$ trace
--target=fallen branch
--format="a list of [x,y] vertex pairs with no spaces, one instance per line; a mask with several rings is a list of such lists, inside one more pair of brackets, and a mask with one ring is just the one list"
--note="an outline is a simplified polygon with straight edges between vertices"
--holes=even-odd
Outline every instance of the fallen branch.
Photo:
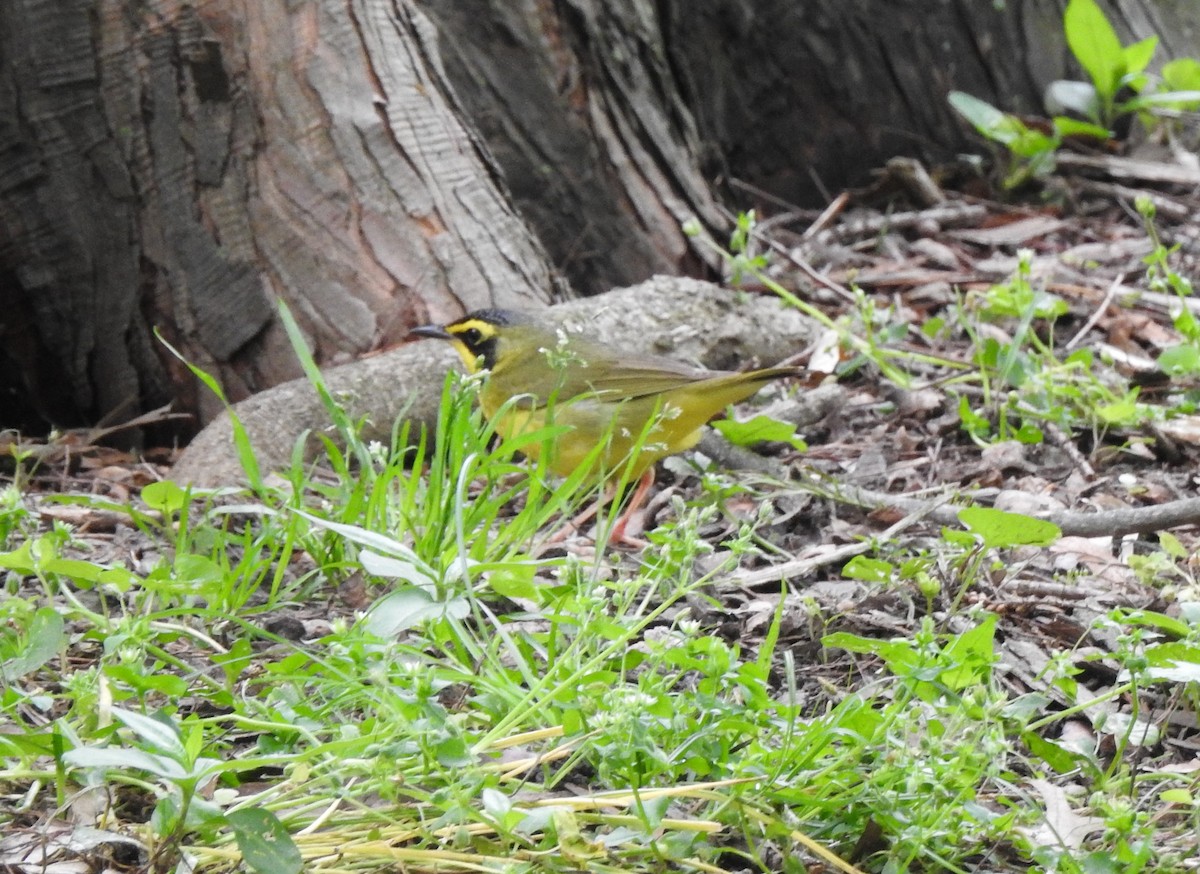
[[[651,353],[697,362],[716,369],[730,369],[754,363],[774,364],[809,344],[816,332],[811,322],[797,311],[786,308],[774,297],[747,297],[699,280],[675,277],[657,277],[637,286],[547,308],[546,320],[572,327],[586,326],[588,335],[634,353]],[[419,341],[324,371],[327,389],[343,406],[352,421],[363,421],[362,439],[387,442],[399,417],[430,427],[434,423],[446,371],[459,361],[448,344]],[[329,416],[309,381],[301,379],[282,384],[239,403],[233,409],[247,432],[263,472],[287,468],[297,441],[305,440],[306,455],[311,457],[320,445],[313,435],[332,432]],[[171,473],[174,480],[201,488],[242,484],[246,480],[233,445],[233,429],[227,413],[210,423],[184,451]]]
[[[1200,498],[1173,501],[1151,506],[1100,511],[1093,513],[1069,511],[1033,515],[1059,526],[1064,536],[1095,537],[1117,537],[1129,534],[1147,534],[1178,527],[1200,524]],[[929,520],[944,525],[957,525],[960,507],[946,504],[927,510],[929,498],[879,492],[846,485],[831,485],[822,483],[819,488],[821,495],[870,510],[892,508],[905,512],[923,511]]]

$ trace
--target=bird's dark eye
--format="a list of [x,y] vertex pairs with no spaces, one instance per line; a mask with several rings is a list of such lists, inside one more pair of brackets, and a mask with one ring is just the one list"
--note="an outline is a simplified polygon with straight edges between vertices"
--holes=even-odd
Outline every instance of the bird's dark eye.
[[482,341],[483,337],[481,331],[475,328],[469,328],[462,333],[462,338],[466,345],[470,347],[475,347]]

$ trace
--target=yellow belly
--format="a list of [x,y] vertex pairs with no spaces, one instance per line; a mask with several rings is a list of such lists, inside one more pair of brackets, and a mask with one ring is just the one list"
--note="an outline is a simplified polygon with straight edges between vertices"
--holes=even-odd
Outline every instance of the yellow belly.
[[597,474],[612,478],[628,471],[630,478],[639,476],[661,458],[687,450],[698,442],[706,422],[729,405],[748,397],[772,379],[793,375],[791,368],[775,368],[744,373],[723,373],[678,384],[665,390],[638,394],[611,390],[582,394],[562,403],[544,404],[526,396],[510,401],[509,380],[490,379],[481,392],[481,408],[503,439],[517,441],[521,453],[541,461],[554,473],[565,477],[593,457]]
[[[524,455],[543,462],[550,471],[560,476],[569,475],[592,458],[595,471],[599,476],[610,477],[624,473],[627,465],[629,478],[636,478],[661,458],[687,450],[699,442],[703,423],[686,422],[678,409],[657,397],[633,399],[618,403],[609,403],[584,396],[552,407],[527,408],[517,405],[489,407],[485,393],[483,410],[502,438],[520,443],[519,448]],[[525,440],[545,429],[546,434]]]

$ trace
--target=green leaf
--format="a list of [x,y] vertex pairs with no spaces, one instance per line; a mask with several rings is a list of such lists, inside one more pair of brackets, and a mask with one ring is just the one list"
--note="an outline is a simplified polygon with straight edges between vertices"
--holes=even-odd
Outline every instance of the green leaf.
[[960,395],[958,405],[958,412],[963,429],[973,436],[980,437],[988,437],[992,431],[991,424],[986,418],[978,414],[972,409],[969,398],[965,395]]
[[225,574],[221,567],[212,559],[207,556],[193,553],[186,553],[177,557],[175,564],[175,582],[183,582],[198,588],[207,584],[218,584],[224,580]]
[[1012,143],[1020,134],[1028,129],[1020,120],[998,109],[985,101],[964,92],[951,91],[947,98],[950,105],[980,133],[987,138],[1005,145]]
[[1027,445],[1040,445],[1044,440],[1044,432],[1032,422],[1023,422],[1014,434],[1019,443]]
[[843,577],[875,583],[883,583],[891,579],[895,571],[895,567],[890,562],[860,555],[852,558],[842,569]]
[[143,743],[179,762],[187,762],[187,757],[181,734],[176,726],[138,712],[116,707],[111,711],[115,717],[136,734]]
[[118,770],[142,770],[173,782],[187,778],[188,773],[184,766],[171,757],[145,752],[141,750],[128,748],[102,748],[82,747],[63,753],[63,760],[68,764],[76,767],[113,769]]
[[374,576],[397,580],[433,591],[438,581],[423,564],[419,565],[407,560],[379,554],[369,549],[361,549],[359,553],[359,560],[365,572]]
[[166,673],[145,673],[140,668],[125,664],[108,664],[102,670],[110,678],[139,693],[158,692],[172,698],[180,698],[187,694],[189,687],[188,683],[180,677]]
[[408,546],[386,535],[357,526],[336,522],[316,516],[293,507],[292,512],[306,519],[315,525],[332,531],[359,545],[385,556],[395,556],[414,565],[429,579],[438,579],[438,573],[425,562]]
[[165,480],[149,484],[142,489],[141,496],[144,503],[149,507],[169,516],[175,515],[186,506],[188,499],[188,491],[169,480]]
[[536,567],[531,564],[513,564],[487,572],[485,577],[487,585],[500,596],[511,598],[518,598],[537,602],[541,602],[541,593],[534,582]]
[[1046,546],[1056,541],[1061,535],[1061,529],[1050,522],[1025,515],[984,507],[967,507],[957,513],[960,522],[974,534],[982,539],[986,547],[1003,548],[1023,545]]
[[[1055,80],[1045,89],[1044,102],[1049,113],[1055,116],[1056,129],[1061,133],[1066,133],[1057,126],[1061,111],[1069,111],[1089,119],[1099,119],[1101,107],[1100,100],[1095,87],[1092,83],[1076,80]],[[1107,129],[1100,128],[1107,137]]]
[[1070,773],[1077,770],[1083,758],[1079,753],[1063,746],[1054,741],[1042,737],[1033,732],[1024,732],[1023,738],[1031,753],[1046,764],[1057,773],[1062,774]]
[[1055,130],[1060,138],[1071,137],[1089,137],[1101,141],[1106,140],[1112,136],[1112,132],[1108,128],[1089,122],[1063,116],[1056,116],[1053,120]]
[[1124,52],[1117,35],[1106,17],[1094,0],[1069,0],[1064,16],[1064,28],[1068,44],[1073,54],[1091,78],[1103,105],[1110,105],[1121,78],[1126,73]]
[[1181,788],[1163,790],[1159,794],[1160,800],[1168,804],[1178,804],[1190,807],[1196,806],[1196,798],[1187,789]]
[[98,582],[108,569],[87,561],[78,559],[67,559],[52,555],[39,561],[37,569],[40,573],[68,578],[79,588],[90,589]]
[[245,865],[258,874],[299,874],[303,866],[303,860],[299,849],[282,823],[271,811],[261,808],[245,808],[228,813],[226,819],[233,831]]
[[461,619],[470,614],[470,607],[465,598],[456,598],[445,601],[437,601],[421,588],[409,587],[391,593],[375,603],[360,621],[361,626],[371,634],[384,639],[394,637],[401,632],[430,620],[446,617]]
[[805,441],[796,436],[794,425],[763,415],[757,415],[744,422],[728,419],[712,422],[713,426],[730,442],[739,446],[746,446],[768,441],[787,443],[803,451],[806,447]]
[[33,540],[26,540],[16,549],[9,552],[0,553],[0,568],[27,575],[35,573],[37,564],[33,554]]
[[1158,357],[1157,364],[1164,373],[1173,376],[1182,376],[1195,374],[1200,372],[1200,349],[1187,343],[1166,348]]
[[898,675],[907,673],[918,662],[912,643],[901,639],[887,641],[863,637],[845,632],[837,632],[822,637],[822,645],[828,648],[838,648],[853,652],[875,655],[883,659],[891,672]]
[[1137,396],[1136,391],[1118,401],[1097,407],[1095,411],[1098,418],[1106,424],[1115,426],[1130,425],[1139,421],[1140,417],[1137,402]]
[[1119,609],[1113,612],[1114,620],[1121,623],[1157,629],[1175,637],[1182,638],[1188,636],[1191,630],[1186,622],[1164,614],[1152,611]]
[[1163,551],[1172,557],[1178,560],[1188,560],[1191,556],[1191,550],[1183,545],[1179,538],[1167,531],[1161,531],[1158,535],[1159,544]]
[[1125,71],[1125,76],[1131,76],[1142,73],[1148,66],[1157,48],[1158,40],[1157,36],[1151,36],[1123,48],[1122,52]]
[[1160,74],[1165,85],[1172,91],[1200,90],[1200,63],[1197,59],[1188,57],[1175,59],[1164,64]]
[[1167,91],[1142,94],[1121,103],[1119,109],[1123,112],[1139,111],[1144,109],[1165,108],[1183,111],[1194,110],[1200,103],[1200,90],[1191,89],[1189,90]]
[[1147,647],[1145,654],[1148,664],[1147,675],[1155,679],[1181,683],[1190,682],[1200,682],[1200,648],[1180,641],[1172,641]]
[[996,659],[994,641],[998,616],[990,612],[977,626],[952,638],[943,652],[954,666],[943,671],[939,678],[951,690],[961,690],[987,681],[991,672],[991,667]]
[[435,746],[435,755],[439,764],[449,768],[463,768],[476,763],[476,757],[471,752],[464,739],[458,735],[442,739]]
[[6,683],[14,683],[22,677],[41,667],[57,655],[65,644],[64,621],[56,611],[48,607],[42,607],[35,612],[25,633],[21,636],[25,642],[25,648],[19,655],[0,663],[0,678]]

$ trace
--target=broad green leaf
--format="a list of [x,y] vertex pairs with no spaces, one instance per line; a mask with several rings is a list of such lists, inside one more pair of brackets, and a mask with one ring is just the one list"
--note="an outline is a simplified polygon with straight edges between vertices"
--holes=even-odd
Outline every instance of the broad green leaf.
[[131,689],[140,693],[149,692],[157,692],[172,698],[180,698],[187,694],[190,685],[180,677],[167,673],[145,673],[132,665],[122,664],[108,664],[103,669],[105,675]]
[[1161,72],[1161,76],[1168,90],[1173,91],[1200,90],[1200,60],[1193,58],[1179,58],[1170,61],[1163,65]]
[[1186,343],[1166,348],[1158,357],[1157,364],[1163,372],[1171,376],[1182,376],[1200,373],[1200,348]]
[[12,571],[21,574],[35,574],[37,564],[33,554],[33,540],[26,540],[14,551],[0,553],[0,568]]
[[96,582],[110,589],[120,593],[128,592],[135,586],[142,582],[140,577],[124,567],[111,567],[103,570],[97,577]]
[[822,645],[828,648],[838,648],[853,652],[875,655],[883,659],[893,674],[907,674],[916,663],[917,659],[910,642],[899,640],[882,640],[864,637],[844,632],[836,632],[822,637]]
[[446,601],[435,601],[424,589],[409,587],[392,593],[377,601],[360,620],[361,626],[370,633],[384,639],[394,637],[401,632],[430,620],[446,617],[460,619],[469,615],[470,609],[468,602],[462,598],[456,598]]
[[975,436],[986,437],[992,432],[991,423],[984,417],[975,412],[970,403],[970,399],[965,395],[960,395],[958,405],[958,412],[963,429]]
[[103,748],[82,747],[63,753],[63,759],[72,766],[88,768],[99,768],[123,770],[141,770],[173,782],[188,778],[188,773],[182,764],[170,757],[146,752],[141,750],[121,747]]
[[1070,111],[1089,119],[1099,119],[1101,104],[1095,87],[1092,83],[1076,80],[1055,80],[1047,86],[1044,96],[1044,103],[1049,113],[1055,117],[1056,126],[1061,112]]
[[1108,103],[1117,90],[1120,79],[1126,73],[1124,52],[1117,35],[1106,17],[1094,0],[1069,0],[1064,16],[1064,28],[1068,44],[1072,52],[1091,78],[1103,103]]
[[23,756],[48,757],[55,755],[55,746],[59,736],[50,732],[37,733],[26,729],[26,733],[18,734],[10,734],[0,733],[0,758],[15,758]]
[[1149,665],[1147,672],[1149,676],[1155,679],[1179,683],[1200,682],[1200,647],[1176,641],[1151,646],[1146,649],[1145,655]]
[[1183,110],[1195,109],[1200,102],[1200,90],[1194,89],[1175,91],[1167,91],[1142,94],[1120,104],[1120,111],[1129,112],[1160,107],[1165,108]]
[[1070,773],[1077,770],[1084,757],[1078,752],[1063,746],[1052,740],[1044,738],[1033,732],[1024,732],[1023,738],[1031,753],[1046,764],[1057,773],[1062,774]]
[[1119,426],[1136,423],[1139,419],[1137,400],[1136,394],[1132,393],[1116,402],[1097,407],[1095,411],[1099,419],[1106,424]]
[[1063,116],[1056,116],[1053,120],[1054,127],[1058,135],[1063,138],[1070,137],[1089,137],[1102,141],[1106,140],[1112,136],[1112,132],[1105,127],[1089,122]]
[[1160,531],[1158,535],[1159,546],[1169,555],[1178,560],[1186,560],[1190,558],[1191,554],[1191,550],[1182,543],[1179,538],[1170,532],[1166,531]]
[[519,598],[537,602],[541,602],[541,592],[534,582],[536,567],[531,564],[514,564],[489,571],[485,577],[488,586],[498,594],[510,598]]
[[367,549],[361,549],[359,553],[359,560],[366,572],[374,576],[400,580],[413,585],[432,590],[436,587],[437,579],[429,575],[425,567],[403,559],[382,555]]
[[503,822],[506,816],[513,808],[512,800],[509,796],[491,787],[485,787],[481,794],[481,801],[484,812],[498,822]]
[[890,562],[860,555],[852,558],[842,569],[842,575],[849,579],[855,579],[875,583],[881,583],[890,580],[895,572],[895,568]]
[[175,563],[175,576],[178,581],[194,584],[198,587],[207,584],[214,584],[222,582],[225,578],[225,574],[221,567],[212,559],[207,556],[193,553],[186,553],[177,557]]
[[1003,112],[985,101],[964,92],[951,91],[947,98],[950,105],[984,136],[994,141],[1007,145],[1014,141],[1027,128],[1015,117]]
[[410,548],[404,544],[383,534],[352,525],[327,520],[295,508],[290,511],[304,518],[319,527],[338,533],[350,541],[384,555],[395,556],[415,565],[431,579],[437,579],[438,574]]
[[70,579],[77,587],[88,589],[93,587],[109,569],[85,560],[61,558],[53,555],[38,562],[38,572],[45,574],[49,574]]
[[994,641],[998,616],[989,612],[978,625],[954,637],[943,651],[954,666],[943,671],[939,679],[950,689],[961,690],[986,681],[990,674],[991,667],[996,659]]
[[158,510],[168,516],[172,516],[180,511],[186,506],[188,499],[188,494],[186,490],[170,480],[166,480],[149,484],[142,489],[141,496],[144,503],[152,509]]
[[1003,548],[1026,545],[1035,546],[1048,546],[1061,537],[1061,530],[1053,523],[1025,515],[984,507],[967,507],[957,513],[960,522],[974,534],[982,539],[986,546],[992,548]]
[[1160,800],[1168,804],[1177,804],[1192,807],[1196,807],[1196,799],[1191,792],[1184,788],[1166,789],[1159,793]]
[[803,450],[807,447],[803,440],[796,436],[794,425],[763,415],[757,415],[746,421],[739,421],[728,419],[712,422],[713,426],[728,440],[735,445],[746,446],[768,441],[788,443],[795,448]]
[[434,750],[438,763],[444,767],[453,768],[463,768],[476,763],[476,758],[471,753],[462,736],[456,736],[444,738],[436,744]]
[[65,644],[64,622],[61,616],[52,608],[42,607],[35,612],[28,627],[21,636],[25,642],[25,648],[19,655],[0,663],[0,678],[6,683],[14,683],[22,677],[43,666],[58,654]]
[[1142,73],[1148,66],[1157,48],[1158,40],[1157,36],[1151,36],[1123,48],[1122,53],[1126,77]]
[[182,738],[177,727],[147,715],[122,708],[114,707],[111,714],[136,734],[141,741],[159,752],[181,762],[186,761],[187,757]]
[[1099,730],[1123,739],[1133,746],[1155,746],[1161,738],[1161,731],[1156,725],[1141,719],[1136,718],[1131,714],[1123,712],[1106,712],[1101,714],[1093,720],[1094,726]]
[[1032,422],[1023,422],[1015,433],[1017,441],[1026,445],[1039,445],[1044,442],[1044,432]]
[[299,849],[282,823],[271,811],[261,808],[245,808],[228,813],[226,819],[233,831],[245,865],[258,874],[298,874],[303,868],[303,859]]

